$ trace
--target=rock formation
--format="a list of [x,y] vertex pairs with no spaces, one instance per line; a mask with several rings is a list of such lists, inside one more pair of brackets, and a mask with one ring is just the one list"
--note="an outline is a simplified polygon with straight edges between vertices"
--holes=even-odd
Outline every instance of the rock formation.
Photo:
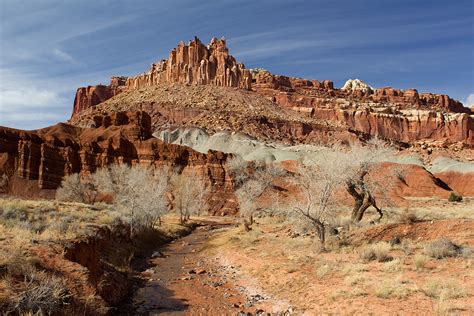
[[351,79],[347,80],[342,88],[342,90],[351,91],[360,91],[364,93],[371,93],[373,90],[374,89],[364,82],[358,79]]
[[177,83],[195,85],[209,85],[229,87],[236,87],[244,89],[251,89],[251,76],[249,71],[245,69],[244,65],[236,62],[235,58],[229,54],[225,39],[221,39],[213,38],[209,45],[205,46],[197,37],[186,45],[182,42],[174,49],[170,53],[168,59],[152,65],[150,70],[144,74],[128,78],[126,82],[127,88],[134,89],[139,89],[144,87],[156,85],[160,83]]
[[102,85],[98,85],[85,87],[81,87],[77,89],[74,102],[72,117],[82,111],[88,108],[96,105],[107,100],[123,91],[125,87],[126,77],[112,77],[111,82],[108,86]]
[[[333,82],[326,80],[310,80],[273,74],[263,69],[247,69],[230,55],[224,38],[220,39],[213,38],[207,47],[196,37],[186,45],[183,41],[170,53],[168,58],[152,65],[148,72],[134,77],[114,77],[108,86],[100,85],[77,89],[72,118],[77,121],[84,111],[120,94],[125,91],[130,92],[145,88],[154,87],[166,84],[199,85],[239,88],[254,91],[280,106],[306,115],[306,117],[323,119],[338,124],[343,124],[357,132],[365,133],[408,143],[426,139],[452,141],[474,145],[473,134],[474,119],[471,115],[471,110],[447,95],[427,93],[420,93],[415,89],[402,90],[389,87],[375,89],[358,79],[348,80],[342,89],[335,88]],[[162,117],[172,118],[168,123],[172,124],[178,121],[177,117],[186,116],[191,117],[204,113],[191,108],[171,108],[158,110],[160,105],[143,103],[139,109],[147,111],[154,117],[154,113],[159,112]],[[282,126],[283,130],[292,128]],[[466,115],[454,115],[462,112]]]
[[64,176],[73,173],[88,173],[112,163],[124,163],[160,166],[164,165],[179,166],[185,171],[191,169],[199,174],[211,184],[215,193],[211,201],[211,213],[224,214],[235,212],[236,206],[229,177],[224,165],[228,155],[210,150],[207,154],[199,153],[187,147],[165,143],[151,136],[151,120],[149,115],[144,112],[117,112],[107,116],[95,116],[96,128],[81,128],[62,123],[46,128],[34,131],[24,131],[1,127],[0,132],[0,172],[9,176],[9,187],[7,193],[30,196],[51,196],[59,185]]

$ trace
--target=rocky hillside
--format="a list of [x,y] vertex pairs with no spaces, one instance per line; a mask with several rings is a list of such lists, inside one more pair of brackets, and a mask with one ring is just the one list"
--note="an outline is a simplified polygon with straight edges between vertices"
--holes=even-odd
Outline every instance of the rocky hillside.
[[[354,134],[378,135],[384,138],[409,144],[425,141],[441,141],[445,144],[462,143],[470,146],[474,145],[474,119],[470,109],[446,95],[419,92],[415,89],[401,90],[388,87],[376,89],[359,80],[349,80],[342,89],[335,88],[333,82],[326,80],[319,81],[276,75],[261,69],[247,70],[229,54],[225,40],[213,39],[207,47],[196,38],[186,45],[182,42],[170,54],[168,59],[153,64],[148,72],[134,77],[113,77],[109,86],[91,86],[78,89],[71,122],[80,125],[94,116],[94,112],[113,111],[139,107],[152,115],[155,127],[168,124],[191,125],[211,130],[227,130],[243,132],[254,136],[281,141],[309,143],[320,142],[322,125],[327,127],[325,133],[336,133],[338,138],[341,131]],[[249,125],[256,125],[256,130],[252,131]],[[266,131],[269,127],[275,131]]]

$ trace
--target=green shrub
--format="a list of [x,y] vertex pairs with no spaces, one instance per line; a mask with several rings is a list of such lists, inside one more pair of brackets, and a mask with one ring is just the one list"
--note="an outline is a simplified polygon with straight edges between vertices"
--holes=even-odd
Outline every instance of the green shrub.
[[463,198],[462,196],[457,194],[453,192],[452,192],[449,197],[448,200],[451,202],[461,202]]

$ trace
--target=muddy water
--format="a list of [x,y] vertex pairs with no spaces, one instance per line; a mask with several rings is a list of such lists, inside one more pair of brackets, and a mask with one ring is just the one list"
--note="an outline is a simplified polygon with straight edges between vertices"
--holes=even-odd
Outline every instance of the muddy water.
[[233,280],[234,276],[232,272],[200,254],[202,248],[207,238],[213,233],[213,229],[225,226],[225,225],[208,224],[197,228],[192,234],[177,240],[157,250],[152,258],[148,259],[148,267],[140,273],[140,283],[134,292],[133,301],[133,314],[145,315],[235,315],[242,311],[254,313],[258,310],[256,306],[248,306],[248,300]]

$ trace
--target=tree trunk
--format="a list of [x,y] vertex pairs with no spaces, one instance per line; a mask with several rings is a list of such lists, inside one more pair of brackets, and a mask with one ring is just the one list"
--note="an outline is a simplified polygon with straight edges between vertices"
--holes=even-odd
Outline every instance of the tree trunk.
[[322,222],[318,221],[314,221],[316,222],[313,222],[316,229],[316,232],[321,243],[324,250],[325,240],[325,226]]

